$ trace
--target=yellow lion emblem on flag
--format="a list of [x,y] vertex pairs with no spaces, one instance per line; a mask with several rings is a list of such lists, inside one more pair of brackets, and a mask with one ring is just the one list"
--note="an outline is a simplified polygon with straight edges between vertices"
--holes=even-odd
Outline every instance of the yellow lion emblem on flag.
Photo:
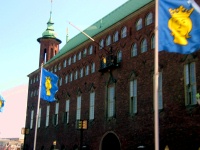
[[50,77],[46,77],[45,85],[46,91],[46,95],[49,96],[51,95],[51,91],[50,91],[52,87],[51,80],[51,78]]

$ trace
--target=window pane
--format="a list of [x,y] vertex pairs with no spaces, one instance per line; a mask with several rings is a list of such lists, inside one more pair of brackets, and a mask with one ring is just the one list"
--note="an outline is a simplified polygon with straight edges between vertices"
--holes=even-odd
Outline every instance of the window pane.
[[137,56],[137,44],[135,44],[133,46],[132,45],[131,56]]
[[137,21],[136,26],[136,30],[138,30],[142,29],[142,19],[141,18]]
[[147,51],[147,41],[148,40],[144,39],[141,44],[141,51],[142,53]]

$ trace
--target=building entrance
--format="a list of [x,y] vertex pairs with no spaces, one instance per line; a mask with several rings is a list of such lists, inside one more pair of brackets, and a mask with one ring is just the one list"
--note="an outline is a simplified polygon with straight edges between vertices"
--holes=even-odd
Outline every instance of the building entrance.
[[102,143],[102,149],[100,150],[121,150],[120,145],[120,143],[118,139],[115,134],[111,133],[109,133],[103,138]]

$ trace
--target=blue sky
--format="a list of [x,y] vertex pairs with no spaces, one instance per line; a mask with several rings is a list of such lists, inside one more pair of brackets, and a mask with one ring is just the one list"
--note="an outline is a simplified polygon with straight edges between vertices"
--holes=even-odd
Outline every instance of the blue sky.
[[[22,84],[28,84],[28,79],[27,75],[38,68],[39,62],[39,52],[40,46],[36,39],[41,37],[47,26],[47,22],[49,18],[50,14],[51,6],[51,0],[18,0],[16,1],[0,1],[0,16],[1,20],[0,27],[1,32],[0,49],[0,67],[1,71],[0,80],[0,92],[4,91],[12,87]],[[80,32],[69,24],[68,21],[72,22],[75,25],[81,29],[85,29],[121,5],[128,0],[103,0],[99,1],[95,0],[53,0],[52,5],[52,18],[54,23],[54,28],[57,34],[57,38],[59,38],[62,42],[60,49],[64,46],[66,39],[66,29],[68,26],[69,34],[69,38],[71,38]]]
[[[0,67],[1,71],[0,76],[0,92],[6,101],[4,112],[0,114],[0,118],[1,122],[0,127],[0,138],[10,138],[20,136],[21,129],[25,124],[25,119],[28,84],[28,79],[27,75],[39,68],[39,56],[40,46],[37,40],[47,28],[47,21],[49,20],[51,7],[51,0],[15,0],[13,1],[0,1],[0,37]],[[66,39],[66,30],[68,27],[69,39],[80,33],[80,32],[68,23],[68,21],[83,30],[102,18],[115,9],[129,0],[103,0],[99,1],[95,0],[53,0],[52,7],[52,19],[54,23],[54,28],[57,34],[57,36],[62,42],[60,49],[64,46]],[[13,118],[17,118],[18,124],[13,125]],[[18,110],[17,112],[12,110]]]

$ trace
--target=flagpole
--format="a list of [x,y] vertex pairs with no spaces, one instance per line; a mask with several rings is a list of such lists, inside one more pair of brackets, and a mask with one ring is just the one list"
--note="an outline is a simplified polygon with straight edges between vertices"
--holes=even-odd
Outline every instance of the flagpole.
[[158,66],[159,62],[158,55],[158,39],[159,41],[158,36],[158,0],[156,0],[155,3],[156,3],[155,6],[155,17],[156,15],[155,20],[155,50],[154,54],[155,52],[154,61],[154,132],[155,136],[154,134],[155,146],[155,150],[159,150],[159,122],[158,105],[158,81],[159,73]]
[[34,150],[36,150],[36,144],[37,138],[37,134],[38,120],[39,115],[40,101],[41,88],[42,76],[42,72],[43,64],[41,64],[40,75],[39,91],[38,98],[37,110],[36,117],[35,129],[34,142]]

